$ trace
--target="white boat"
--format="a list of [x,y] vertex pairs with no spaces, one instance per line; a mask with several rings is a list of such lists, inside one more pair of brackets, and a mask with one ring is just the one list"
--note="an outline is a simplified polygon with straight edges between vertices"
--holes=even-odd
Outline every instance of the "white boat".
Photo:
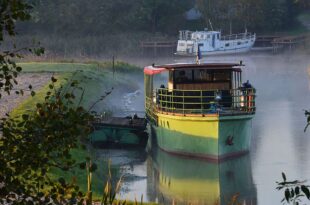
[[194,32],[186,30],[180,31],[176,55],[187,56],[193,56],[197,55],[198,47],[202,55],[211,55],[226,54],[230,54],[241,53],[250,51],[254,44],[256,39],[256,34],[248,33],[246,30],[244,33],[228,35],[226,36],[222,36],[220,31],[210,31],[206,30],[202,31],[196,31]]

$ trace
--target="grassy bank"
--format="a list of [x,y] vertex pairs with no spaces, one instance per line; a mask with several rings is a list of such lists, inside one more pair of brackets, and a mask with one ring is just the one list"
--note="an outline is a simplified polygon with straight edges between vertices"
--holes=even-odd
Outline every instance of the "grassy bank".
[[[127,74],[142,72],[140,68],[121,62],[116,62],[114,68],[117,77],[113,78],[112,62],[99,62],[77,63],[20,63],[20,65],[23,69],[23,73],[52,73],[58,79],[56,87],[63,86],[67,86],[68,83],[66,79],[72,78],[80,82],[80,84],[85,90],[82,100],[82,105],[86,108],[88,108],[102,96],[113,87],[116,88],[126,86],[128,83]],[[72,153],[74,159],[78,162],[85,160],[86,157],[90,156],[98,164],[98,170],[93,175],[93,182],[92,186],[94,191],[93,194],[95,200],[100,200],[101,198],[108,172],[108,159],[96,159],[96,151],[90,148],[89,151],[83,150],[73,150]],[[10,113],[12,117],[20,116],[26,112],[30,112],[37,103],[43,102],[46,94],[49,90],[49,82],[46,82],[46,85],[36,91],[36,95],[25,100]],[[70,172],[65,172],[56,168],[52,170],[51,175],[54,178],[64,177],[67,181],[76,180],[81,190],[85,192],[87,188],[87,178],[86,171],[78,168],[75,169]],[[105,102],[103,101],[96,106],[95,111],[100,112],[105,111]],[[112,176],[116,178],[120,177],[119,169],[115,167],[111,167]],[[81,91],[75,95],[79,96]],[[77,102],[80,100],[77,97]]]
[[[88,108],[108,91],[120,85],[125,82],[124,79],[126,78],[125,73],[134,73],[141,72],[140,68],[121,62],[116,62],[114,68],[117,74],[117,78],[113,78],[112,62],[91,62],[89,63],[22,63],[18,64],[23,68],[23,73],[52,73],[58,79],[57,86],[66,86],[66,79],[73,79],[78,81],[85,90],[82,101],[82,105],[86,108]],[[11,116],[16,116],[28,111],[37,103],[43,101],[46,93],[49,89],[48,86],[50,82],[46,82],[46,85],[37,91],[35,96],[27,99],[11,112]],[[98,112],[106,111],[104,108],[104,102],[100,102],[94,109]],[[81,92],[76,95],[81,96]],[[78,97],[76,101],[80,101]]]

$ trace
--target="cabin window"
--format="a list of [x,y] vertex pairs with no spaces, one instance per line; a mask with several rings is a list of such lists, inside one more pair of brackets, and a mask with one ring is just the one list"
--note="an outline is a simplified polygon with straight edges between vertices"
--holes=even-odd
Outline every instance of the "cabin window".
[[243,43],[239,42],[238,41],[237,45],[241,45]]
[[175,76],[175,82],[180,83],[192,82],[193,79],[192,70],[177,70],[174,72]]
[[227,43],[226,42],[225,47],[229,47],[230,45],[231,44]]
[[217,34],[217,39],[219,39],[219,34]]
[[210,38],[210,35],[208,33],[207,38]]
[[179,47],[180,46],[182,47],[186,45],[183,43],[179,43]]
[[198,69],[200,70],[194,70],[194,81],[197,82],[201,82],[212,81],[213,79],[212,72],[211,72],[208,70],[202,69]]
[[230,72],[214,72],[214,81],[230,81]]

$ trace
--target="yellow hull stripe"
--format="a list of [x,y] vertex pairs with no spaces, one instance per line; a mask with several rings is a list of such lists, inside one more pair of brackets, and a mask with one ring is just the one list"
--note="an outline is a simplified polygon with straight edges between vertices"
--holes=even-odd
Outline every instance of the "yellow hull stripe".
[[157,113],[158,119],[158,126],[160,126],[170,130],[175,131],[193,136],[211,138],[218,139],[219,131],[219,117],[215,115],[202,117],[201,116],[193,117],[181,116],[177,116],[161,114]]

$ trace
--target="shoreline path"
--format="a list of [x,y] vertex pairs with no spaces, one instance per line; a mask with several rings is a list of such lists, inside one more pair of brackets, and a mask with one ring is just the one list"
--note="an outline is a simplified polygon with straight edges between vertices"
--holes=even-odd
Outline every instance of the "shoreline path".
[[31,84],[33,88],[34,91],[36,91],[46,84],[50,79],[52,75],[53,74],[45,73],[39,73],[41,74],[35,73],[23,73],[25,74],[20,74],[17,79],[18,84],[14,86],[14,89],[9,96],[6,92],[1,92],[2,96],[0,99],[0,118],[1,118],[5,117],[5,114],[10,112],[22,102],[30,96],[30,92],[26,91],[24,91],[24,95],[19,95],[15,94],[15,90],[17,90],[22,89],[27,90],[29,85]]

